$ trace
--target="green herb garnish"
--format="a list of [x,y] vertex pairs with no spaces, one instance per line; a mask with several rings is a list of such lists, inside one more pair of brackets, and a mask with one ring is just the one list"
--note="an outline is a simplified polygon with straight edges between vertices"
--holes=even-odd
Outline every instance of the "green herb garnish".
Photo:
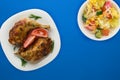
[[98,11],[96,14],[97,16],[102,15],[103,12],[102,11]]
[[14,46],[13,50],[15,51],[17,47],[18,46]]
[[14,51],[20,47],[21,45],[16,44],[13,48]]
[[25,66],[27,63],[28,62],[23,59],[21,58],[20,57],[21,61],[21,66],[24,66],[25,68]]
[[53,51],[54,47],[54,41],[52,41],[51,46],[51,53]]
[[37,20],[41,18],[42,18],[42,17],[32,14],[28,17],[30,18],[34,18],[33,19]]
[[83,14],[82,18],[83,22],[86,22],[87,19]]

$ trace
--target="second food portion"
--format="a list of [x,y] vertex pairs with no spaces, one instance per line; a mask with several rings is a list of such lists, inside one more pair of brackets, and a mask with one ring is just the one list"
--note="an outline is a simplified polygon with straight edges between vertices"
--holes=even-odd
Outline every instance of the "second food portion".
[[35,17],[35,20],[30,19],[31,17],[30,18],[26,18],[19,21],[15,23],[15,24],[11,30],[10,29],[9,35],[9,39],[8,41],[13,45],[19,48],[18,50],[15,54],[19,57],[25,60],[26,61],[32,62],[36,62],[36,61],[40,60],[46,56],[52,51],[54,44],[54,43],[50,37],[49,38],[49,34],[50,26],[48,25],[43,25],[37,22]]
[[109,36],[109,35],[113,30],[114,29],[117,27],[118,27],[119,23],[119,13],[115,7],[110,0],[89,0],[87,5],[85,9],[84,10],[82,18],[83,22],[84,22],[85,28],[93,34],[94,34],[97,39],[98,37],[98,39],[103,37],[104,36]]

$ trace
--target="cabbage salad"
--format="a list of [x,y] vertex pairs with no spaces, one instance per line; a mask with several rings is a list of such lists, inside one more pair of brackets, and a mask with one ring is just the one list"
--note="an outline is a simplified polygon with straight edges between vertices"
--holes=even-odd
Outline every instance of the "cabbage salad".
[[95,35],[95,37],[99,39],[103,37],[104,36],[109,36],[110,32],[113,31],[117,26],[118,28],[119,22],[119,13],[115,7],[110,0],[88,0],[88,2],[85,8],[82,16],[82,20],[85,26],[85,28],[93,34]]

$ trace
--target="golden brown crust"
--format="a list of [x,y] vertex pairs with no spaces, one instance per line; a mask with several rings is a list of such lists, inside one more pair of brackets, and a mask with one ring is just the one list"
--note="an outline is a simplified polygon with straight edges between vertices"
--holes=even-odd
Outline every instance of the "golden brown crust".
[[37,28],[38,27],[44,27],[42,28],[46,27],[44,28],[49,29],[50,26],[48,25],[42,25],[37,22],[33,20],[26,19],[22,19],[24,20],[21,20],[15,23],[15,24],[11,30],[10,29],[9,36],[9,40],[8,40],[11,44],[16,45],[21,45],[24,41],[24,40],[28,34],[30,30],[31,31],[33,29]]
[[28,36],[31,31],[39,27],[41,27],[49,30],[50,28],[50,26],[48,25],[42,25],[37,22],[33,20],[26,19],[22,19],[24,20],[21,20],[15,23],[15,24],[11,30],[10,30],[9,34],[9,38],[8,40],[11,44],[16,45],[20,45],[19,48],[18,52],[15,54],[27,61],[34,62],[35,62],[43,58],[50,53],[51,49],[52,42],[51,38],[47,38],[49,37],[45,38],[37,37],[35,41],[29,46],[26,48],[23,47],[23,45],[25,41],[25,40]]
[[16,54],[20,56],[22,58],[28,61],[33,62],[34,62],[41,59],[49,54],[51,50],[52,40],[49,38],[38,38],[32,45],[25,49],[26,48],[21,47],[17,53]]

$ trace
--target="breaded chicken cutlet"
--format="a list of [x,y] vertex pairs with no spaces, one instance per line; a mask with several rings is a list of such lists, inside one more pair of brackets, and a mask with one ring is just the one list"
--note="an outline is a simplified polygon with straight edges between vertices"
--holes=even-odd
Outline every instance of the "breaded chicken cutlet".
[[44,25],[40,24],[37,22],[36,21],[25,18],[25,19],[19,21],[15,23],[15,24],[11,30],[10,29],[9,36],[9,42],[14,45],[22,45],[24,41],[24,40],[28,34],[31,30],[37,28],[38,27],[42,27],[46,29],[49,29],[51,27],[48,25]]
[[21,58],[27,61],[31,62],[35,62],[40,60],[46,56],[52,51],[53,41],[52,42],[51,38],[48,37],[48,31],[50,27],[49,25],[44,25],[40,24],[37,22],[33,20],[26,19],[22,19],[24,20],[21,20],[15,23],[15,24],[12,29],[11,29],[9,33],[9,37],[8,41],[13,45],[19,45],[19,49],[18,50],[15,54]]

